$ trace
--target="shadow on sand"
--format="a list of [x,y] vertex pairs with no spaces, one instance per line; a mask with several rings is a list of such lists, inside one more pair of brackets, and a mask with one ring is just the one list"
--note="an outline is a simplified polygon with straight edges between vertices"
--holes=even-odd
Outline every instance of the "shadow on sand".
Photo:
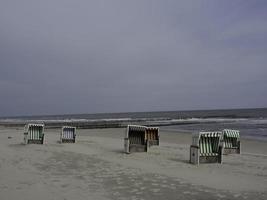
[[170,158],[169,160],[174,162],[178,162],[188,164],[190,164],[189,159],[187,160],[188,159],[184,160],[186,159],[174,158]]
[[7,145],[10,147],[18,148],[21,147],[25,147],[26,146],[22,141],[21,143],[11,144]]

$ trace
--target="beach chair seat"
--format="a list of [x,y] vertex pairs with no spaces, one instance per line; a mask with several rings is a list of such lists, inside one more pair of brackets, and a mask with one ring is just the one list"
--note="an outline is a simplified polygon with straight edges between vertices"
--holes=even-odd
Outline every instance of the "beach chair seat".
[[27,144],[44,144],[44,124],[27,124],[26,126],[25,124],[24,139],[24,143]]
[[146,127],[146,134],[145,139],[147,140],[148,144],[149,147],[155,145],[157,145],[158,147],[159,143],[159,128],[157,127]]
[[76,139],[76,127],[67,126],[63,126],[62,129],[60,136],[60,142],[63,143],[75,143]]
[[224,147],[224,154],[240,154],[241,152],[240,132],[241,131],[236,130],[226,129],[223,130],[223,135],[222,140]]
[[128,124],[126,131],[124,141],[124,148],[126,153],[137,152],[147,152],[148,148],[147,147],[147,141],[145,138],[146,131],[146,127],[145,126],[129,125]]
[[194,164],[205,163],[222,163],[222,157],[223,147],[220,142],[222,136],[222,132],[201,132],[197,134],[193,134],[192,140],[192,144],[190,147],[190,163]]

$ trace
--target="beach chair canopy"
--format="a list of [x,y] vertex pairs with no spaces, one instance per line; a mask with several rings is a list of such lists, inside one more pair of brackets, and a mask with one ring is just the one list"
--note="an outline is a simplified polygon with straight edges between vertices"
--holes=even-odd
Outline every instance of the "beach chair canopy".
[[223,132],[224,137],[239,138],[240,138],[240,131],[238,130],[224,129]]

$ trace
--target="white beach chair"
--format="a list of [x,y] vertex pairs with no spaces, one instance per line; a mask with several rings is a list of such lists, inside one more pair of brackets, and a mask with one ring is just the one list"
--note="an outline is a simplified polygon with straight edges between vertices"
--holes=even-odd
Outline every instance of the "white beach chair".
[[62,129],[60,136],[60,142],[63,143],[75,143],[76,139],[76,127],[67,126],[63,126]]
[[145,126],[129,125],[128,124],[126,131],[124,141],[124,148],[126,153],[137,152],[147,152],[148,148],[148,144],[146,138],[145,140],[146,128]]
[[25,124],[24,139],[24,144],[44,144],[44,124],[27,124],[26,126]]
[[124,143],[124,148],[126,153],[135,152],[147,152],[149,147],[155,145],[159,145],[159,128],[157,127],[150,127],[135,125],[128,125],[125,136]]
[[223,147],[220,141],[221,141],[222,136],[222,132],[201,132],[197,134],[193,134],[192,140],[192,144],[190,147],[190,163],[194,164],[205,163],[222,163],[223,157]]
[[223,136],[222,138],[224,146],[224,150],[223,153],[226,154],[240,154],[241,152],[240,132],[237,130],[224,129],[223,132]]

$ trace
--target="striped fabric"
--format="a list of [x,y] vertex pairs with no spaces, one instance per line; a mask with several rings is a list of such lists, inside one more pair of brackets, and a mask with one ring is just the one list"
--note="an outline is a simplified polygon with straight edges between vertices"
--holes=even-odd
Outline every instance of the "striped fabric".
[[145,136],[146,128],[145,126],[141,126],[129,125],[128,128],[128,135],[130,144],[135,144],[144,145],[145,143]]
[[146,127],[146,139],[151,140],[159,140],[159,129],[155,127]]
[[207,156],[218,155],[220,140],[221,136],[221,132],[200,132],[199,142],[200,154],[203,156]]
[[146,129],[146,127],[144,126],[130,125],[128,126],[129,132],[132,131],[145,131]]
[[240,138],[240,131],[236,130],[224,129],[223,132],[224,136],[236,138]]
[[62,139],[70,139],[70,140],[75,138],[75,132],[76,128],[74,127],[63,127],[62,130]]
[[43,134],[44,125],[40,124],[29,124],[27,130],[29,138],[27,139],[32,140],[42,140],[43,136],[44,132]]
[[237,148],[237,144],[239,139],[240,139],[240,132],[237,130],[224,129],[223,131],[223,135],[224,147],[227,148]]

